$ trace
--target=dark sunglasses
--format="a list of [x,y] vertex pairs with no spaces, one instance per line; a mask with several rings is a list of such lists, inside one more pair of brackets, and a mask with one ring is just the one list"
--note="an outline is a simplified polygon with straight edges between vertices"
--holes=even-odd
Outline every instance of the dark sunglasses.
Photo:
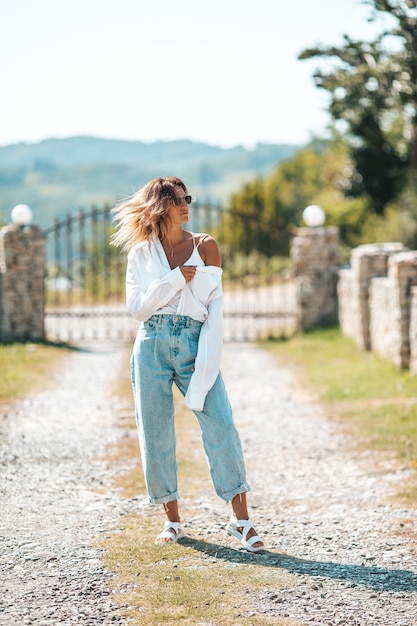
[[176,206],[180,206],[182,203],[182,201],[186,201],[184,202],[188,205],[192,204],[190,203],[195,199],[190,195],[185,195],[183,196],[179,196],[172,198],[175,205]]

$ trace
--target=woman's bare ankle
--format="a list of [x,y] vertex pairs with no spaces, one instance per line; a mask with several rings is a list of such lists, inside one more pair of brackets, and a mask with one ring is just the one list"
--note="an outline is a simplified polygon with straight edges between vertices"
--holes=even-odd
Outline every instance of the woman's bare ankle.
[[174,500],[163,504],[164,510],[168,521],[174,522],[177,523],[181,523],[178,507],[178,500]]

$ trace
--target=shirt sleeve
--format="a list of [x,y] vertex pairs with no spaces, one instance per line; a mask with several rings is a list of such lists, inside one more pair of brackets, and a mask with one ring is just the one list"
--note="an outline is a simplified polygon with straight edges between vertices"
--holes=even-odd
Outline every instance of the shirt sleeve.
[[220,370],[221,357],[223,337],[223,297],[221,281],[220,280],[208,304],[208,316],[201,328],[199,339],[197,355],[194,365],[195,369],[192,375],[185,397],[185,405],[191,409],[199,411],[203,410],[206,397],[208,392],[213,386],[216,380]]
[[137,258],[128,255],[126,278],[126,299],[127,309],[134,319],[141,321],[145,321],[160,308],[169,302],[175,295],[186,283],[185,279],[179,267],[169,271],[166,275],[159,279],[154,279],[146,288],[141,282],[140,273]]

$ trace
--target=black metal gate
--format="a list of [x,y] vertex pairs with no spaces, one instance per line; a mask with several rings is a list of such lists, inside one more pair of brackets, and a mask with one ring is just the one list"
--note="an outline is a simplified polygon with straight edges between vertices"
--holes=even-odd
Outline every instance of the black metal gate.
[[[126,311],[124,298],[126,255],[109,244],[113,231],[111,207],[105,206],[101,208],[94,207],[88,212],[82,210],[54,223],[45,231],[47,254],[45,325],[47,340],[59,342],[78,342],[84,340],[133,340],[138,325]],[[295,327],[295,286],[288,279],[288,261],[273,252],[282,248],[282,234],[274,224],[268,225],[268,237],[253,219],[237,213],[225,212],[220,207],[208,204],[195,204],[192,209],[192,217],[188,226],[192,231],[212,233],[219,243],[223,259],[224,313],[225,341],[249,341],[268,336],[273,337],[291,333]]]

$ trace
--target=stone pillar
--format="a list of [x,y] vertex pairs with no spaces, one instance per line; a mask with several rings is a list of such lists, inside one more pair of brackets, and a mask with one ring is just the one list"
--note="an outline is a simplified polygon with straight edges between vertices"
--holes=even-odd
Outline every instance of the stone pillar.
[[334,227],[297,228],[296,234],[291,244],[291,256],[293,264],[297,289],[297,326],[299,331],[308,330],[316,326],[333,322],[337,320],[337,285],[339,254],[339,246],[338,229]]
[[389,259],[388,266],[388,277],[395,282],[395,298],[396,308],[395,315],[391,321],[391,324],[395,332],[394,337],[395,342],[388,354],[390,358],[398,367],[407,368],[410,366],[410,335],[412,304],[412,288],[417,286],[417,251],[408,251],[394,255]]
[[388,270],[388,259],[394,254],[406,250],[402,243],[394,242],[388,242],[379,244],[363,244],[352,250],[351,257],[351,268],[341,270],[339,274],[338,290],[339,312],[339,322],[343,334],[351,338],[360,349],[371,349],[369,304],[369,291],[371,278],[380,277],[386,277]]
[[44,340],[44,286],[46,255],[44,235],[37,226],[20,226],[12,224],[0,229],[0,342],[35,340]]
[[411,287],[410,314],[410,331],[409,335],[410,343],[410,373],[413,375],[417,375],[417,287]]

